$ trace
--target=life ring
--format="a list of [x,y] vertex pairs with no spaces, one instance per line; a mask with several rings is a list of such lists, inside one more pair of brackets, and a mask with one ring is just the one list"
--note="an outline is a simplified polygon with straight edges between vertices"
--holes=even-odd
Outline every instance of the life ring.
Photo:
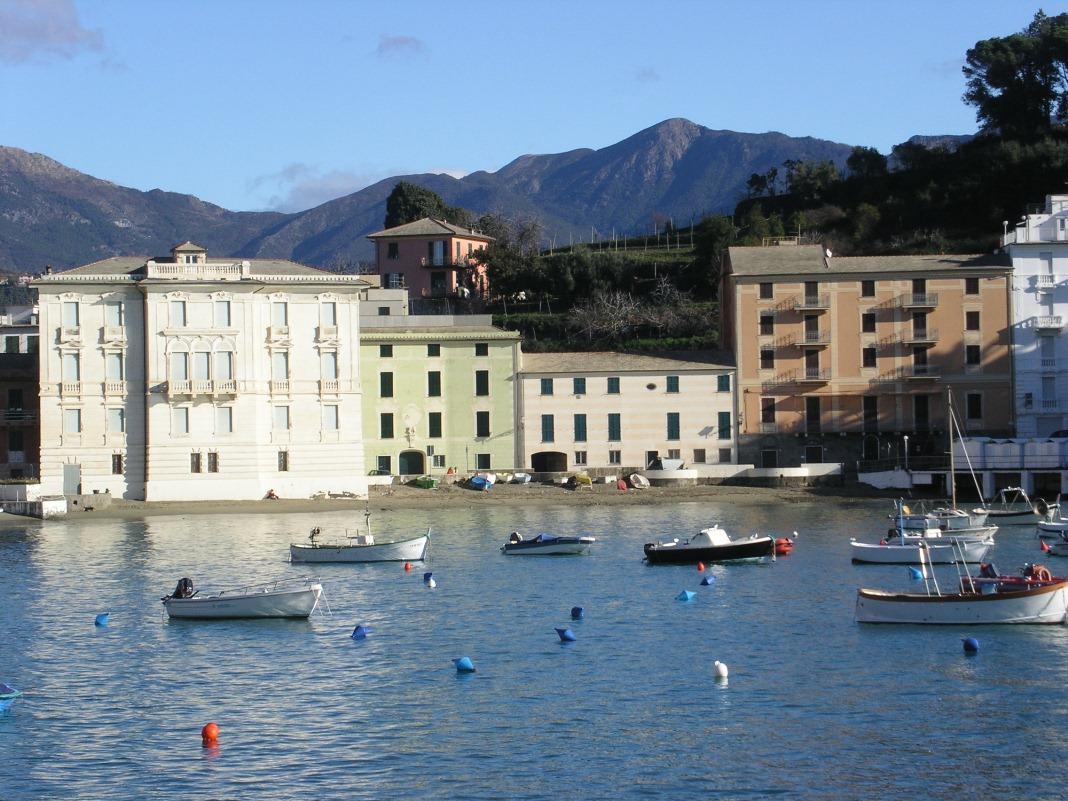
[[1037,581],[1049,581],[1053,578],[1050,572],[1045,566],[1038,565],[1033,568],[1032,574],[1032,578]]

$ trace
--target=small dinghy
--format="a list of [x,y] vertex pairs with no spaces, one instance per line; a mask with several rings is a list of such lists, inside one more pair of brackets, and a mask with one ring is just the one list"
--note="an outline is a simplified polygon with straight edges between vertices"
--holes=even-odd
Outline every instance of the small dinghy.
[[308,618],[317,606],[323,589],[318,579],[291,579],[221,591],[214,594],[203,594],[193,588],[193,581],[184,577],[178,583],[173,593],[162,598],[162,602],[170,618],[206,620],[218,619],[295,618]]
[[557,536],[542,534],[530,539],[525,538],[517,532],[512,532],[508,541],[501,547],[501,551],[506,554],[521,555],[563,555],[584,554],[588,552],[595,541],[594,537],[577,537]]

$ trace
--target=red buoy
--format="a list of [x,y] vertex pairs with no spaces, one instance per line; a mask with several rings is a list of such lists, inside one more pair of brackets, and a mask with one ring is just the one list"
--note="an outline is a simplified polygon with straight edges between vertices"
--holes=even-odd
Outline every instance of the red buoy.
[[705,570],[705,566],[702,562],[698,562],[697,567],[698,572],[702,572]]
[[217,724],[211,721],[202,728],[202,740],[205,745],[214,744],[218,737],[219,732],[219,728]]
[[409,572],[413,569],[412,568],[411,564],[407,561],[404,566],[404,570]]
[[1047,552],[1051,549],[1045,541],[1040,541],[1040,546],[1042,551]]

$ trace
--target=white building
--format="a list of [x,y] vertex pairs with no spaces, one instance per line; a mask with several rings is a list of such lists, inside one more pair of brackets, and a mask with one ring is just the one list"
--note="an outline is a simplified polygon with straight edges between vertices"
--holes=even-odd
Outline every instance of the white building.
[[118,257],[59,273],[46,272],[35,283],[40,300],[41,482],[45,494],[109,492],[118,497],[148,501],[258,499],[272,489],[281,497],[307,497],[321,492],[366,495],[367,483],[362,442],[359,352],[359,304],[370,285],[365,277],[333,274],[284,260],[210,260],[204,247],[185,242],[164,259]]
[[656,458],[681,459],[690,467],[734,464],[736,459],[735,374],[732,357],[727,353],[639,354],[586,352],[523,354],[519,393],[519,463],[539,472],[602,469],[623,473],[645,468]]
[[1011,257],[1013,268],[1014,344],[1016,431],[1018,437],[1045,437],[1068,426],[1068,338],[1063,334],[1068,308],[1068,195],[1046,196],[1044,208],[1032,210],[1010,231],[1006,222],[1002,245]]

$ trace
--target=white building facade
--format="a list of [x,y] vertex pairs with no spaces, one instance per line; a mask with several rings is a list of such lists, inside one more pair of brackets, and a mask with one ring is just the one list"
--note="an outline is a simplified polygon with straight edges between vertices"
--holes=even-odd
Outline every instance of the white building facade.
[[359,276],[336,275],[285,260],[211,261],[203,247],[185,242],[164,259],[118,257],[60,273],[45,273],[35,283],[40,299],[41,438],[41,482],[44,493],[70,495],[109,491],[114,497],[153,501],[259,499],[272,489],[278,496],[305,498],[325,492],[366,496],[367,484],[362,443],[359,350],[359,306],[370,285]]
[[1013,275],[1015,404],[1016,432],[1018,437],[1044,437],[1068,427],[1068,339],[1064,332],[1068,302],[1068,195],[1051,195],[1046,198],[1044,206],[1030,210],[1011,231],[1007,222],[1002,244],[1012,259]]

